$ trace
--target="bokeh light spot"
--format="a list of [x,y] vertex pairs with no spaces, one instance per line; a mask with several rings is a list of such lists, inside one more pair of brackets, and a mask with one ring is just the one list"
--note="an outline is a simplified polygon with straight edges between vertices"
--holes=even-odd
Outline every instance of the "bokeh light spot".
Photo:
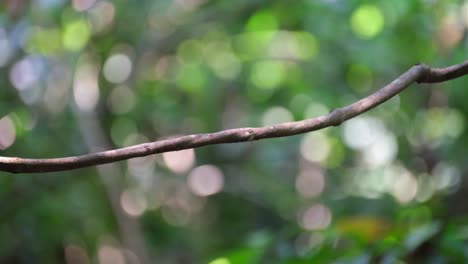
[[221,191],[223,187],[224,183],[224,178],[223,174],[220,169],[212,165],[204,165],[195,168],[191,171],[188,177],[188,184],[193,193],[200,196],[207,196],[215,194]]
[[103,70],[104,77],[111,83],[121,83],[127,80],[130,75],[132,68],[132,62],[128,56],[124,54],[114,54],[107,59],[104,65]]
[[99,248],[98,252],[98,256],[99,264],[126,264],[124,255],[120,249],[113,246],[108,245],[104,245]]
[[362,5],[354,11],[351,17],[350,24],[351,22],[351,27],[354,33],[361,38],[368,39],[372,38],[382,31],[384,24],[384,17],[382,13],[379,8],[373,5],[366,4]]
[[301,226],[305,229],[310,230],[318,230],[323,229],[329,226],[333,217],[329,208],[321,204],[317,204],[308,208],[301,213],[300,212],[298,221]]
[[195,162],[195,153],[193,149],[185,149],[187,150],[183,150],[163,153],[162,156],[167,168],[173,172],[180,174],[186,172],[192,168]]
[[269,57],[288,60],[302,60],[313,59],[318,53],[319,45],[317,39],[311,34],[307,32],[301,32],[279,31],[274,36],[268,48],[268,53]]
[[143,214],[147,207],[147,202],[143,194],[140,190],[136,189],[130,189],[123,191],[120,198],[121,205],[123,209],[128,215],[132,216],[137,217]]
[[417,180],[411,173],[404,169],[398,176],[397,174],[391,190],[393,195],[397,201],[404,204],[409,202],[415,198],[418,190],[418,184]]
[[277,61],[264,61],[255,63],[252,67],[250,78],[253,84],[260,88],[265,89],[272,89],[278,87],[283,81],[285,77],[286,71],[285,65],[281,62]]
[[73,92],[74,100],[77,106],[81,111],[86,112],[92,111],[96,106],[99,100],[98,72],[97,66],[90,64],[84,64],[79,66],[75,75],[73,88]]
[[65,25],[64,32],[62,38],[63,46],[67,49],[71,51],[77,51],[82,49],[87,43],[90,37],[90,29],[88,25],[85,21],[81,20],[76,20]]
[[132,90],[126,86],[121,85],[123,86],[118,86],[113,89],[107,101],[108,106],[111,111],[116,114],[121,114],[129,112],[134,106],[135,104],[136,99],[134,94]]
[[40,79],[42,72],[43,68],[38,58],[29,56],[20,60],[14,64],[10,72],[10,80],[14,87],[19,90],[26,90],[34,87]]
[[33,27],[31,29],[30,36],[28,40],[27,48],[29,52],[42,54],[43,55],[52,55],[60,51],[62,47],[61,38],[61,33],[58,29],[54,28],[47,28]]
[[300,151],[302,156],[307,160],[311,162],[324,162],[327,158],[330,153],[330,146],[329,141],[326,135],[322,132],[314,132],[306,135],[303,139],[300,146]]
[[365,117],[356,117],[353,119],[349,120],[344,124],[342,132],[343,137],[344,141],[350,148],[358,150],[363,149],[371,144],[375,141],[376,135],[377,126],[380,125],[379,121],[373,118]]
[[206,84],[207,80],[206,72],[200,65],[196,64],[181,64],[177,74],[176,81],[177,85],[183,90],[187,92],[194,93],[200,93],[204,88]]
[[16,132],[15,127],[13,122],[9,116],[6,116],[0,119],[0,149],[3,150],[11,146],[14,142],[16,138]]
[[218,258],[213,260],[208,263],[209,264],[231,264],[231,261],[230,263],[229,259],[222,257],[220,258]]
[[276,18],[272,12],[268,10],[260,10],[250,17],[247,23],[246,27],[247,31],[259,31],[272,30],[276,30],[278,27],[278,22]]
[[283,107],[277,106],[273,106],[275,107],[271,107],[265,111],[262,118],[262,122],[263,126],[269,126],[281,123],[294,121],[293,120],[293,116],[291,112],[287,109]]
[[75,10],[80,11],[84,11],[90,8],[95,4],[96,0],[72,0],[72,5]]
[[323,192],[325,185],[325,178],[322,171],[318,168],[312,167],[314,168],[308,168],[305,170],[300,171],[300,172],[296,178],[295,184],[297,192],[305,198],[310,198],[315,197],[319,195]]

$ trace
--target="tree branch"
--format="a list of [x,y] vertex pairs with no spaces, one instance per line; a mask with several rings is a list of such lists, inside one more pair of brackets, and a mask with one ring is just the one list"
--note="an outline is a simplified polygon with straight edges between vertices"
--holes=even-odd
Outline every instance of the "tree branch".
[[188,135],[175,138],[141,144],[123,148],[84,155],[60,158],[42,159],[31,159],[15,157],[0,157],[0,171],[15,173],[29,173],[63,171],[104,164],[155,154],[224,143],[231,143],[252,141],[270,138],[291,136],[317,130],[331,126],[336,126],[381,104],[402,91],[414,82],[421,83],[431,83],[447,81],[468,74],[468,60],[463,63],[445,68],[431,68],[423,64],[417,64],[386,86],[370,95],[350,105],[333,110],[329,114],[310,119],[294,122],[288,122],[266,127],[246,128],[240,128],[225,130],[213,133]]

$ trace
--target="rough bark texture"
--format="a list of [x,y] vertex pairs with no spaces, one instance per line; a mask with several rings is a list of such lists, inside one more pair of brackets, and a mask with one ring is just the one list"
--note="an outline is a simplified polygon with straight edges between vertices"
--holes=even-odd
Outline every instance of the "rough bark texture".
[[146,143],[123,148],[77,156],[46,159],[33,159],[14,157],[0,157],[0,171],[15,173],[28,173],[49,172],[70,170],[103,164],[160,153],[200,147],[213,144],[245,142],[277,137],[285,137],[317,130],[331,126],[338,126],[343,122],[363,113],[375,107],[391,98],[402,91],[413,83],[430,83],[441,82],[457,78],[468,74],[468,60],[463,63],[444,68],[431,68],[424,64],[417,64],[386,86],[366,97],[352,104],[332,111],[326,115],[300,121],[283,123],[272,126],[264,127],[240,128],[225,130],[213,133],[188,135],[164,140]]

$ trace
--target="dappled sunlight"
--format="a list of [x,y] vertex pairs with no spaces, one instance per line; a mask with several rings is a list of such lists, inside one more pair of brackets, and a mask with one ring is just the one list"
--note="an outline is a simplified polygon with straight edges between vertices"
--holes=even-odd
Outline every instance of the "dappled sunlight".
[[175,173],[180,174],[184,173],[188,171],[194,166],[195,162],[195,151],[192,149],[185,149],[187,150],[183,150],[163,153],[162,156],[165,164],[169,170]]
[[221,191],[223,187],[224,183],[224,176],[221,170],[215,166],[211,165],[203,165],[193,169],[188,176],[188,185],[192,192],[197,195],[202,196],[207,196],[215,194]]
[[[76,263],[199,263],[222,264],[251,263],[355,263],[366,262],[463,263],[467,255],[463,244],[467,237],[465,194],[468,185],[466,164],[468,100],[467,80],[468,62],[458,64],[468,55],[468,1],[440,1],[432,0],[378,1],[315,0],[295,1],[121,0],[4,0],[0,6],[0,138],[0,199],[4,200],[0,225],[0,262]],[[38,172],[29,178],[20,175]]]

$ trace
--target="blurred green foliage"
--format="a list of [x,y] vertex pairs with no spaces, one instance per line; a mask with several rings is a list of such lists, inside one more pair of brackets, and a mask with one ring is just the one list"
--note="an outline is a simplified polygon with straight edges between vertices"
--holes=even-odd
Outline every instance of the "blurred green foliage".
[[[66,172],[25,175],[0,174],[0,263],[201,263],[220,264],[265,263],[463,263],[467,261],[468,224],[465,201],[468,135],[465,124],[468,113],[465,77],[444,84],[416,85],[377,108],[338,127],[298,136],[239,144],[219,145],[135,159],[99,167]],[[381,87],[418,62],[440,67],[462,62],[467,56],[468,2],[448,0],[364,1],[354,0],[246,1],[178,0],[137,1],[123,0],[4,0],[0,4],[0,145],[2,155],[38,158],[69,156],[126,146],[184,134],[211,132],[235,127],[262,126],[314,117],[355,101]]]

